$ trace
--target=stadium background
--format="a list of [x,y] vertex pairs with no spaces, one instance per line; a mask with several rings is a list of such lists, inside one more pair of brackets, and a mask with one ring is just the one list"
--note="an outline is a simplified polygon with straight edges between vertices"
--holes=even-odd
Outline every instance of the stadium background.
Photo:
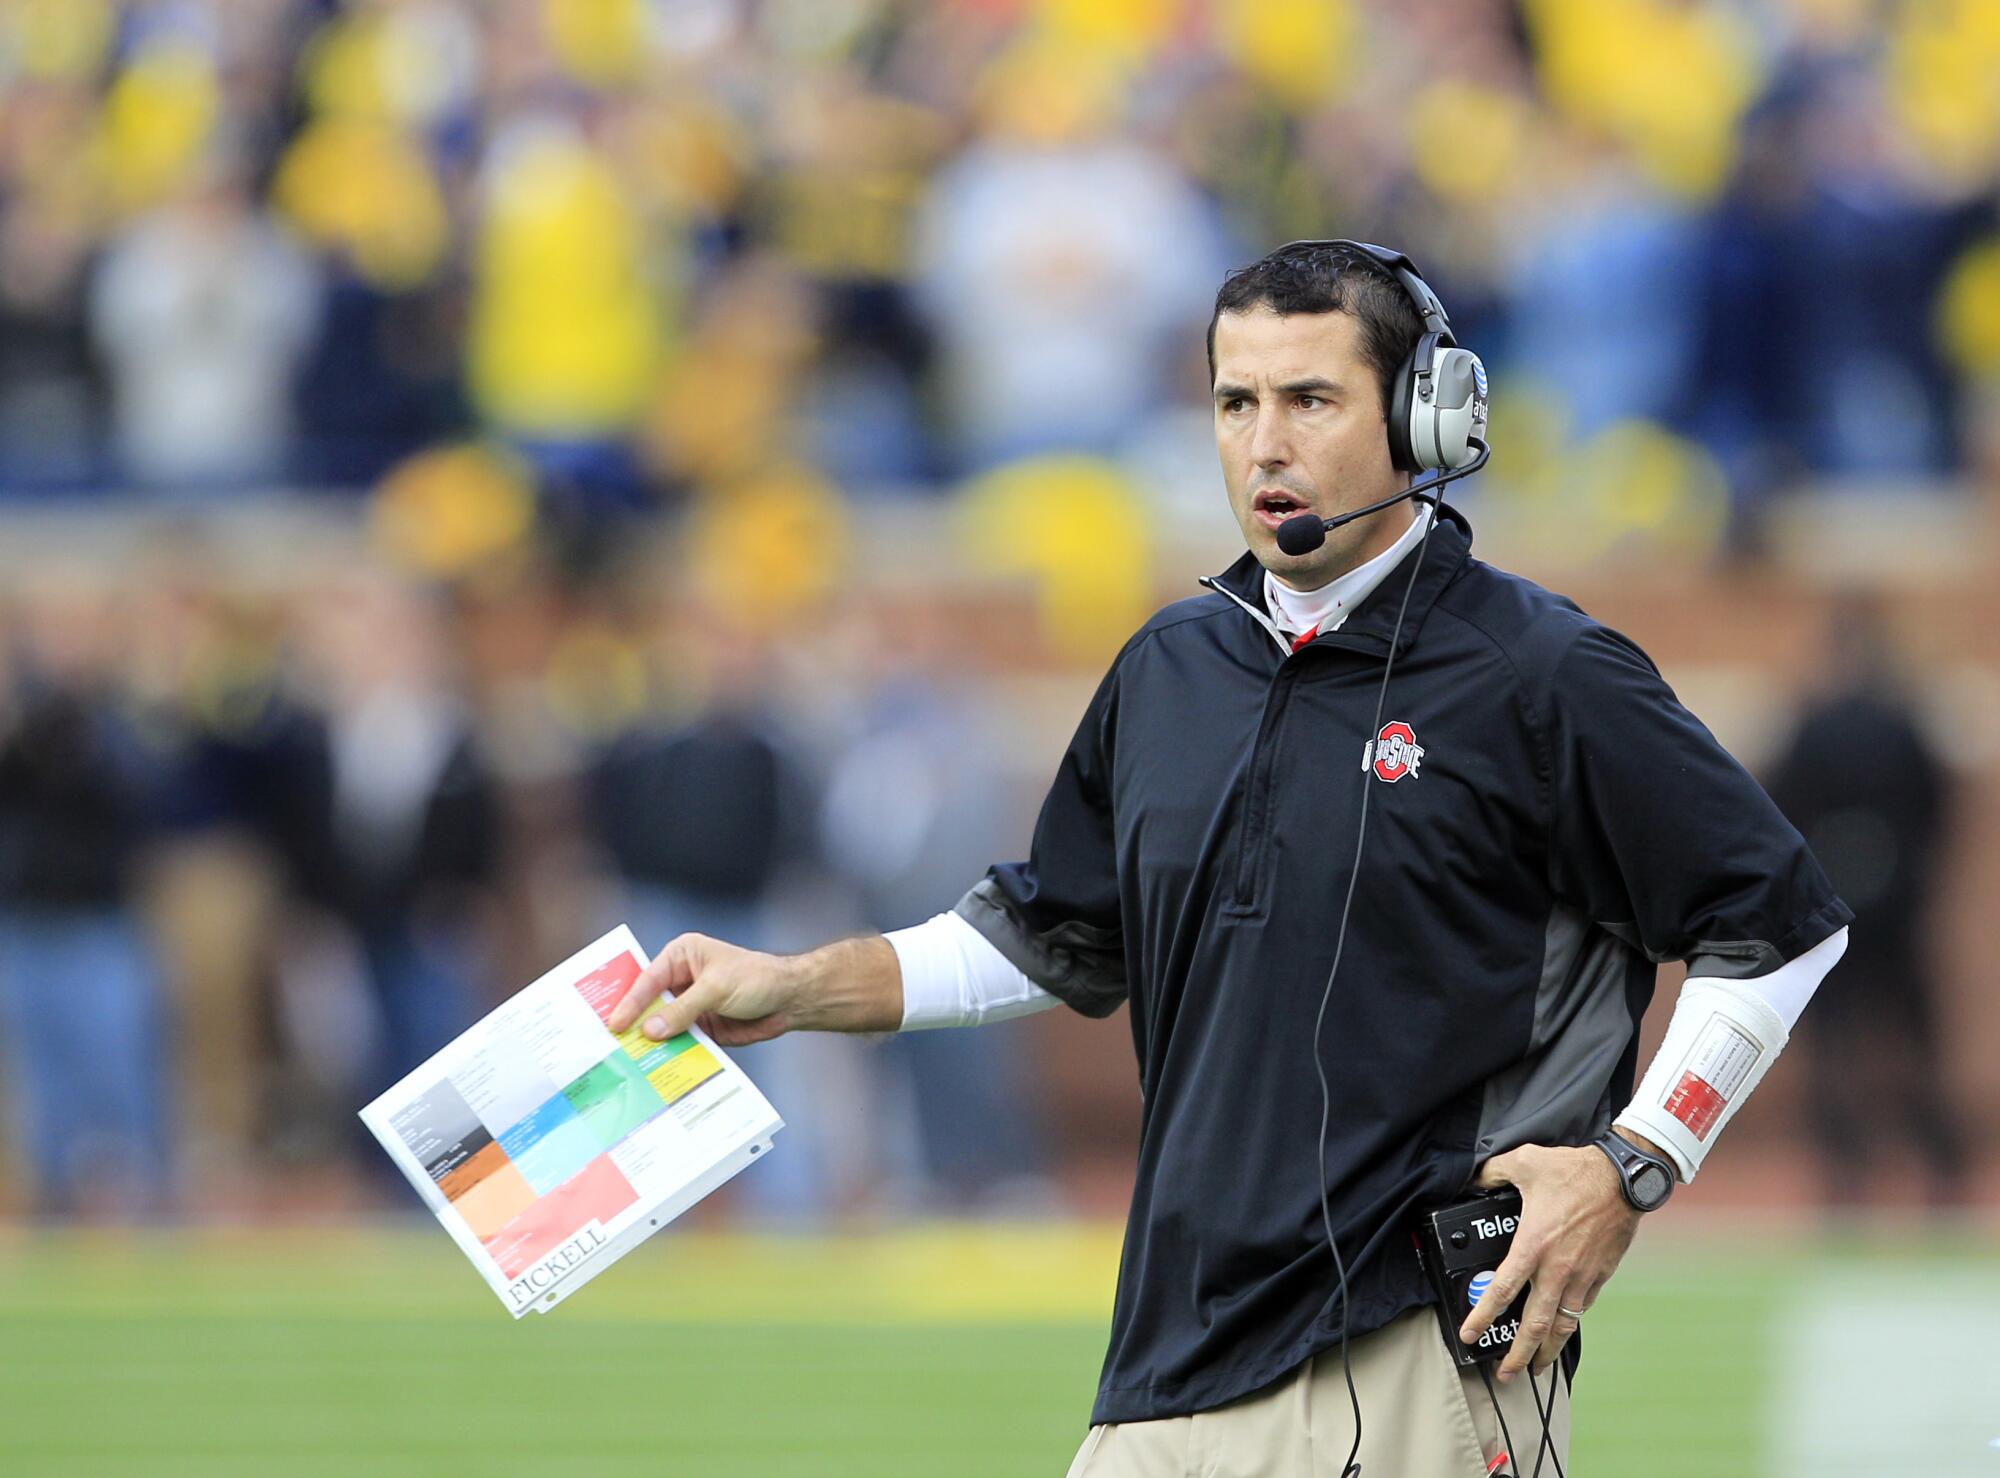
[[[352,1109],[490,1003],[622,918],[653,945],[689,926],[778,949],[920,920],[1025,842],[1042,785],[1103,663],[1135,623],[1237,552],[1210,446],[1199,330],[1220,272],[1289,237],[1347,233],[1411,250],[1495,378],[1494,466],[1461,492],[1483,555],[1557,586],[1646,645],[1688,701],[1760,775],[1781,767],[1802,704],[1852,668],[1863,611],[1949,784],[1946,814],[1913,861],[1878,827],[1826,832],[1855,885],[1918,879],[1892,898],[1934,957],[1935,999],[1892,969],[1827,1072],[1790,1053],[1594,1313],[1575,1448],[1584,1473],[2000,1473],[2000,1396],[1991,1377],[2000,1042],[2000,12],[1975,0],[956,0],[158,0],[6,0],[0,24],[0,1014],[8,1130],[0,1187],[0,1463],[19,1473],[652,1473],[1055,1473],[1081,1433],[1104,1327],[1137,1106],[1124,1025],[1054,1013],[973,1034],[772,1044],[746,1056],[793,1123],[774,1158],[552,1319],[512,1327],[358,1137]],[[1871,1175],[1814,1159],[1814,1128],[1880,1135]]]

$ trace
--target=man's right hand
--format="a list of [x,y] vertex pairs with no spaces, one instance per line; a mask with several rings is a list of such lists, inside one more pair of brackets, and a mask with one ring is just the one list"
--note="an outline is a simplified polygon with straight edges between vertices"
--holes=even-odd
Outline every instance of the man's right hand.
[[801,956],[779,956],[746,949],[705,935],[690,933],[677,936],[659,952],[612,1012],[607,1025],[620,1033],[637,1020],[647,1037],[664,1041],[697,1024],[722,1046],[741,1046],[770,1039],[791,1030],[894,1031],[902,1024],[901,976],[893,948],[880,936],[841,941]]

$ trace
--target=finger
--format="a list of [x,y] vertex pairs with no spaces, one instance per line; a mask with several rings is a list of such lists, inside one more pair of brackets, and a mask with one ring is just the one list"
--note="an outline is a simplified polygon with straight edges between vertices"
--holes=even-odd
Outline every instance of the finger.
[[1558,1312],[1549,1334],[1543,1341],[1530,1366],[1531,1373],[1538,1375],[1546,1371],[1558,1361],[1562,1349],[1576,1332],[1578,1327],[1577,1321]]
[[688,933],[673,940],[649,969],[663,985],[663,992],[646,1008],[639,1023],[642,1034],[657,1042],[685,1033],[696,1020],[720,1007],[722,992],[709,968],[707,937]]
[[1475,1185],[1483,1189],[1494,1189],[1513,1184],[1512,1172],[1516,1166],[1518,1157],[1515,1151],[1510,1151],[1491,1157],[1482,1164],[1475,1179]]
[[683,934],[670,941],[640,974],[607,1018],[607,1025],[614,1034],[625,1031],[641,1013],[664,993],[677,993],[693,982],[696,966],[693,945],[701,936]]
[[1542,1267],[1538,1270],[1519,1324],[1507,1355],[1496,1373],[1501,1382],[1509,1381],[1533,1361],[1543,1346],[1551,1340],[1558,1317],[1559,1290],[1567,1285],[1570,1269]]
[[[1533,1360],[1532,1367],[1536,1372],[1544,1371],[1555,1362],[1564,1346],[1581,1325],[1578,1315],[1589,1307],[1588,1284],[1572,1284],[1567,1292],[1558,1299],[1550,1334]],[[1576,1314],[1566,1313],[1565,1309],[1576,1311]]]
[[727,1047],[747,1046],[769,1040],[781,1034],[785,1028],[781,1018],[767,1016],[748,1021],[735,1021],[725,1017],[703,1018],[702,1027],[718,1044]]
[[746,1045],[765,1039],[765,1034],[760,1033],[761,1022],[741,1022],[711,1011],[702,1015],[696,1025],[716,1043],[725,1047]]
[[664,1041],[686,1032],[699,1020],[716,1011],[721,1004],[722,990],[710,978],[706,981],[698,979],[675,994],[663,996],[658,1004],[642,1017],[640,1027],[643,1034],[654,1041]]
[[1518,1232],[1508,1255],[1496,1270],[1485,1292],[1461,1326],[1460,1337],[1467,1344],[1475,1343],[1499,1315],[1509,1306],[1532,1275],[1537,1252]]
[[1561,1309],[1567,1308],[1580,1314],[1588,1312],[1609,1280],[1609,1273],[1601,1273],[1571,1287],[1559,1303],[1557,1330],[1561,1337],[1555,1343],[1553,1348],[1545,1351],[1547,1358],[1538,1368],[1544,1368],[1558,1357],[1562,1347],[1580,1326],[1580,1319],[1563,1315]]

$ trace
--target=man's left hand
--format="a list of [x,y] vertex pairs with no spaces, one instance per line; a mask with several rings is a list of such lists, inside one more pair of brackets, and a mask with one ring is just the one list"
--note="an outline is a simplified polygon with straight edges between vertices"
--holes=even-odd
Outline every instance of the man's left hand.
[[1618,1173],[1605,1153],[1597,1148],[1526,1145],[1489,1158],[1481,1168],[1475,1183],[1486,1190],[1512,1184],[1522,1195],[1522,1214],[1509,1251],[1477,1306],[1461,1326],[1460,1339],[1473,1344],[1528,1283],[1533,1286],[1511,1349],[1497,1372],[1504,1383],[1532,1362],[1536,1372],[1548,1367],[1578,1326],[1578,1319],[1560,1311],[1586,1312],[1616,1269],[1635,1235],[1641,1214],[1626,1202]]

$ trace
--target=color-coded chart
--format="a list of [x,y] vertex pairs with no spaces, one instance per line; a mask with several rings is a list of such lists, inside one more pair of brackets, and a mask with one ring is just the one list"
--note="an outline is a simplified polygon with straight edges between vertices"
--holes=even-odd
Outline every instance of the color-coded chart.
[[645,962],[628,930],[618,929],[525,990],[364,1110],[362,1116],[515,1314],[547,1307],[766,1150],[781,1122],[745,1074],[697,1030],[657,1043],[635,1028],[614,1037],[605,1022],[639,978]]
[[686,1034],[658,1043],[628,1032],[620,1041],[625,1053],[663,1100],[670,1103],[677,1101],[722,1072],[722,1066],[713,1053]]

